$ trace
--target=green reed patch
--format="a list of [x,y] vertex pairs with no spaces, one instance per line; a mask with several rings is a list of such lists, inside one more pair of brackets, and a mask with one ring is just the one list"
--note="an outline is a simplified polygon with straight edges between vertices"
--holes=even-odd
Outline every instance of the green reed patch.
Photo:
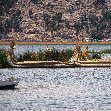
[[[57,61],[68,62],[72,56],[74,52],[74,50],[70,49],[63,50],[65,49],[61,50],[59,50],[54,48],[52,49],[41,51],[43,50],[41,50],[37,52],[32,52],[28,51],[23,53],[24,54],[20,54],[15,57],[17,59],[15,60],[19,62],[24,61]],[[102,58],[102,54],[99,52],[89,51],[89,59],[101,59]]]
[[111,49],[103,49],[105,50],[100,50],[99,53],[104,54],[111,54]]
[[18,58],[16,55],[16,60],[19,61],[61,61],[65,62],[70,61],[68,60],[72,57],[73,53],[73,50],[69,49],[63,50],[59,50],[54,48],[52,49],[41,51],[43,50],[41,50],[37,52],[29,52],[31,51],[24,52],[24,53],[19,55]]
[[0,49],[0,68],[9,67],[9,64],[7,58],[7,51],[3,50],[5,49]]

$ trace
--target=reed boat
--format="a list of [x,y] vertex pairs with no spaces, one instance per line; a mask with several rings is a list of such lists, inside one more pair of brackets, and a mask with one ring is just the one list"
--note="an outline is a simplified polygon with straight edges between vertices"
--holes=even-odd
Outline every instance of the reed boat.
[[14,52],[15,51],[13,51],[15,47],[15,43],[14,42],[10,44],[8,51],[7,59],[9,64],[10,64],[10,67],[15,68],[67,68],[74,67],[74,65],[73,64],[69,64],[65,62],[57,61],[28,61],[16,62],[13,60]]
[[81,61],[82,60],[75,61],[75,67],[111,67],[111,60],[107,60],[109,59],[105,60],[99,59],[101,60],[93,60]]
[[55,61],[29,61],[17,62],[9,61],[10,67],[15,68],[65,68],[76,67],[72,64],[66,63],[65,62]]
[[18,62],[14,62],[12,57],[9,55],[8,54],[7,59],[9,64],[11,68],[67,68],[74,67],[74,65],[70,63],[70,64],[65,62],[57,61],[28,61]]

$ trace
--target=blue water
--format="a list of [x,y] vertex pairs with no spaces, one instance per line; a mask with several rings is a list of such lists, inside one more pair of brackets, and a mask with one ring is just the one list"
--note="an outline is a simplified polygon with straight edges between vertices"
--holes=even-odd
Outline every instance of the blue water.
[[15,90],[0,90],[0,111],[111,111],[111,69],[109,68],[65,68],[67,69],[61,68],[40,68],[22,69],[16,68],[18,69],[1,69],[0,72],[4,77],[12,76],[20,78],[20,82],[16,88]]
[[[68,49],[75,49],[75,45],[16,45],[15,54],[19,54],[27,51],[33,51],[46,50],[48,47],[50,49],[54,48],[59,50]],[[92,51],[92,50],[97,51],[107,49],[111,49],[111,45],[81,45],[81,49],[84,50],[85,47],[88,46],[89,50]],[[7,45],[0,45],[0,49],[3,48],[1,49],[6,49],[7,50],[9,46]]]

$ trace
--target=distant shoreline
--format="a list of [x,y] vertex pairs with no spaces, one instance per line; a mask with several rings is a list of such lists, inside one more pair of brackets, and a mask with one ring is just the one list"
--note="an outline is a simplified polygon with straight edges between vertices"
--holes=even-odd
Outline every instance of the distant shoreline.
[[[23,45],[74,45],[78,43],[76,42],[15,42],[16,44]],[[111,43],[111,42],[79,42],[79,44],[84,45],[107,45],[105,44],[110,45]],[[10,44],[10,42],[0,42],[0,45],[6,45]]]

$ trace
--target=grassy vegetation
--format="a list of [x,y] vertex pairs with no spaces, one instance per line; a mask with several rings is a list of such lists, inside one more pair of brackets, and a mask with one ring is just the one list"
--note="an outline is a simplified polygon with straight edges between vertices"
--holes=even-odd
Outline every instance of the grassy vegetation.
[[104,57],[104,54],[111,54],[111,49],[103,49],[105,50],[95,51],[97,52],[91,51],[89,52],[91,60],[92,59],[101,59],[103,55]]
[[56,61],[60,61],[65,62],[70,61],[68,60],[72,57],[73,53],[73,50],[67,49],[68,50],[64,50],[60,51],[62,50],[58,50],[54,48],[53,49],[42,51],[41,50],[38,52],[31,52],[27,51],[29,52],[24,52],[24,53],[19,55],[18,58],[16,55],[16,60],[19,61],[54,61],[52,60]]
[[7,53],[4,49],[0,49],[0,68],[9,67],[9,64],[7,60]]
[[101,54],[111,54],[111,49],[105,49],[98,52]]
[[89,54],[89,58],[90,60],[97,59],[101,59],[102,58],[102,54],[101,54],[97,52],[94,52]]
[[[29,52],[24,52],[24,53],[19,55],[15,57],[15,60],[20,62],[25,61],[57,61],[68,62],[72,56],[74,52],[74,50],[70,49],[63,50],[59,50],[54,48],[53,49],[42,51],[41,50],[37,52],[33,52],[27,51]],[[98,52],[90,51],[89,54],[89,59],[101,59],[102,57],[102,53]]]

